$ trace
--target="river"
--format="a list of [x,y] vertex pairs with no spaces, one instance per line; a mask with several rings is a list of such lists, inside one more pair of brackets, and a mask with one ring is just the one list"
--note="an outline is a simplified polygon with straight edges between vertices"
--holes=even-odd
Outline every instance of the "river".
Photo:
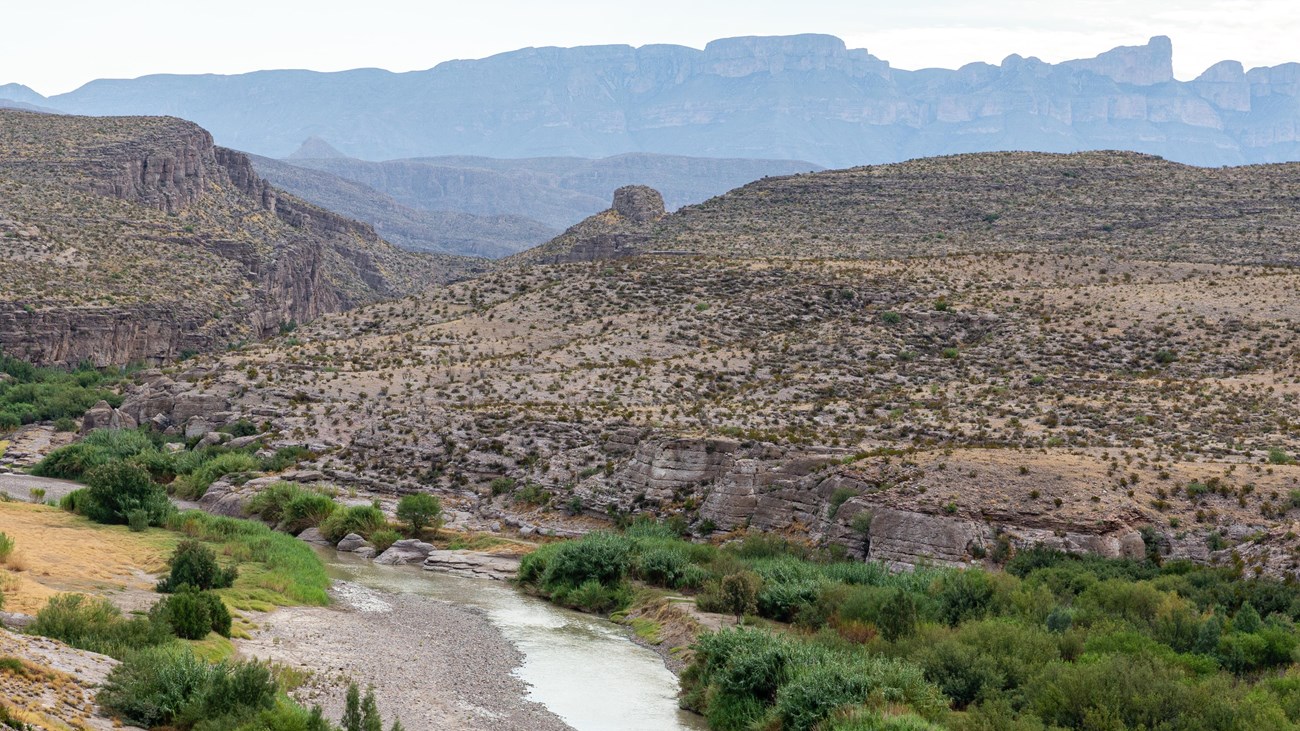
[[677,708],[678,685],[676,676],[665,667],[661,658],[654,652],[629,640],[623,627],[597,617],[560,608],[520,592],[503,582],[468,578],[411,567],[380,566],[354,556],[323,548],[320,552],[334,579],[384,594],[413,594],[479,610],[525,657],[514,673],[529,686],[528,699],[541,704],[577,731],[694,731],[708,728],[699,716]]

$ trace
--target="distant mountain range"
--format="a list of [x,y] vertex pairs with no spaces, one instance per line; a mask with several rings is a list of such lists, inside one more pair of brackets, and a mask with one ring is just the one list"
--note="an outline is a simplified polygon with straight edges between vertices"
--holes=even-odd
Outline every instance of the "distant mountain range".
[[384,238],[407,249],[493,257],[501,257],[544,242],[569,226],[607,207],[613,189],[632,184],[650,185],[661,191],[671,209],[699,202],[765,176],[781,176],[821,169],[812,163],[800,161],[698,158],[649,154],[626,154],[603,159],[569,158],[503,159],[457,156],[370,162],[347,157],[323,140],[313,137],[283,161],[253,155],[255,170],[274,184],[311,202],[371,224]]
[[1245,70],[1240,63],[1224,60],[1190,82],[1173,79],[1171,40],[1156,36],[1146,46],[1120,47],[1093,58],[1052,64],[1012,54],[999,65],[972,63],[957,69],[901,70],[830,35],[717,39],[702,50],[673,45],[528,48],[479,60],[450,61],[425,71],[395,73],[371,68],[343,72],[263,71],[238,75],[154,75],[131,80],[96,80],[70,93],[47,98],[16,84],[0,87],[0,98],[80,114],[167,114],[193,120],[211,130],[220,144],[271,157],[285,157],[307,137],[320,137],[351,157],[376,160],[447,155],[502,157],[599,157],[636,152],[712,157],[801,159],[836,168],[957,152],[1017,149],[1060,152],[1108,148],[1129,149],[1202,166],[1300,159],[1300,63]]

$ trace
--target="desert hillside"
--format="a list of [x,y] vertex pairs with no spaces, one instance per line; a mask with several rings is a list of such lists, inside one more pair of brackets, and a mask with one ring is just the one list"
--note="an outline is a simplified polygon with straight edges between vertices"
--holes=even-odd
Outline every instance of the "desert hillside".
[[[321,464],[333,478],[385,493],[433,489],[454,495],[486,522],[498,517],[561,530],[571,513],[603,518],[635,511],[682,515],[703,532],[750,526],[833,543],[900,563],[976,561],[998,537],[1129,556],[1150,549],[1207,561],[1232,547],[1274,573],[1289,572],[1300,444],[1296,271],[1286,265],[1292,208],[1283,166],[1204,172],[1133,154],[969,156],[764,181],[658,220],[635,222],[632,190],[613,209],[572,230],[605,241],[622,229],[645,249],[672,246],[680,252],[551,265],[518,265],[418,296],[330,316],[294,334],[154,379],[122,407],[140,421],[173,404],[211,398],[221,411],[275,413],[274,429],[331,451]],[[867,537],[853,530],[853,516],[867,510],[878,516]],[[681,254],[686,243],[712,256]]]
[[478,260],[412,254],[395,249],[368,227],[283,194],[260,180],[244,155],[213,145],[210,135],[194,124],[173,118],[88,118],[0,110],[0,231],[8,264],[0,272],[0,349],[36,362],[120,364],[138,360],[158,361],[265,335],[332,311],[408,294],[483,268]]

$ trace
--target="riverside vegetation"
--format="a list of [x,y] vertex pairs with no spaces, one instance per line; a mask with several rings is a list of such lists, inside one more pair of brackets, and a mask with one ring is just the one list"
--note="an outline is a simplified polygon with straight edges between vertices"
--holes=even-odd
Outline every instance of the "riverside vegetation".
[[[99,523],[126,524],[139,533],[155,526],[180,536],[156,591],[166,595],[146,612],[127,615],[105,598],[67,593],[53,597],[36,615],[27,632],[122,660],[109,674],[96,699],[102,708],[127,722],[142,726],[200,730],[243,729],[368,731],[382,727],[373,692],[362,698],[355,685],[349,692],[347,709],[338,725],[324,719],[318,707],[307,711],[286,695],[300,680],[294,673],[258,662],[235,662],[224,658],[233,650],[226,639],[243,630],[233,624],[231,610],[265,610],[280,604],[327,604],[325,569],[308,545],[257,522],[173,509],[162,482],[188,478],[185,489],[200,493],[215,477],[264,465],[241,452],[160,451],[161,440],[140,431],[98,431],[45,457],[34,472],[83,480],[88,486],[65,495],[60,507]],[[42,410],[65,400],[59,388],[81,388],[99,381],[86,375],[70,385],[55,372],[30,371],[55,388],[34,391],[29,405]],[[412,514],[422,526],[436,519],[436,502],[417,501]],[[21,711],[0,702],[5,724],[24,729]],[[45,676],[14,659],[0,671],[30,673],[37,682]],[[15,548],[13,539],[0,532],[0,565],[7,561]],[[69,405],[64,416],[78,416],[90,403]],[[6,371],[28,372],[8,360]],[[0,609],[4,604],[4,590],[0,585]]]
[[596,612],[624,608],[647,588],[690,592],[701,610],[746,616],[745,626],[700,635],[682,678],[683,704],[705,715],[712,729],[810,731],[958,729],[964,731],[1037,731],[1042,729],[1209,731],[1297,728],[1300,718],[1300,668],[1297,657],[1300,596],[1290,583],[1243,575],[1242,567],[1207,567],[1184,562],[1114,560],[1039,549],[1018,552],[1000,573],[978,569],[920,568],[902,573],[769,536],[752,535],[721,547],[685,541],[669,526],[637,521],[621,533],[592,533],[579,540],[551,543],[525,557],[518,577],[521,584],[559,603]]
[[276,604],[327,603],[325,570],[308,545],[259,523],[210,515],[197,511],[174,512],[166,502],[164,491],[141,468],[125,461],[110,461],[87,473],[88,488],[68,494],[63,507],[83,513],[100,522],[127,522],[134,511],[145,510],[167,530],[181,535],[156,590],[167,595],[146,612],[128,616],[106,599],[80,594],[55,595],[37,614],[27,632],[122,660],[109,674],[96,698],[102,708],[125,721],[148,728],[273,730],[278,731],[366,731],[382,727],[373,692],[362,698],[355,686],[350,690],[348,708],[337,725],[325,719],[318,708],[304,709],[286,695],[302,680],[296,672],[258,662],[237,662],[226,659],[232,648],[221,640],[241,631],[232,625],[232,609],[265,609]]

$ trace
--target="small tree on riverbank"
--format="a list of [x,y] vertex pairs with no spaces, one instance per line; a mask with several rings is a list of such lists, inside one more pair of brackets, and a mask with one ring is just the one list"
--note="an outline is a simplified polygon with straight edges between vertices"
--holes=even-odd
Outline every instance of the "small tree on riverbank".
[[431,526],[436,528],[441,520],[441,505],[437,497],[426,493],[416,493],[401,497],[396,512],[397,517],[410,525],[412,535],[417,536],[421,534],[424,529]]

